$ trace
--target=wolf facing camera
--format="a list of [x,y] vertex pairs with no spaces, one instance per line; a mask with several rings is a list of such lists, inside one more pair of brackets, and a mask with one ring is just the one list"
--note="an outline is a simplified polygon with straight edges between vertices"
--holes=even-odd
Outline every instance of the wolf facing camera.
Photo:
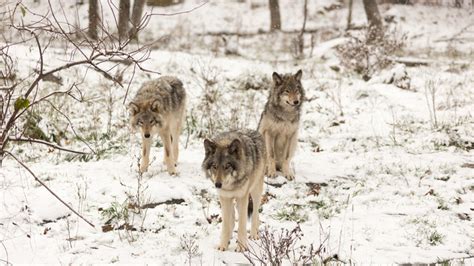
[[170,175],[177,174],[176,168],[179,154],[179,139],[185,114],[186,94],[182,83],[178,78],[170,76],[164,76],[157,79],[150,81],[144,83],[138,91],[136,95],[129,105],[131,127],[134,131],[140,128],[142,139],[142,157],[140,165],[140,172],[142,173],[148,170],[151,145],[153,136],[157,134],[160,136],[164,147],[164,162]]
[[300,117],[302,104],[305,98],[305,92],[301,82],[302,70],[298,70],[295,74],[286,74],[282,75],[275,72],[272,74],[273,84],[266,104],[259,123],[258,130],[264,138],[267,155],[266,175],[270,177],[275,177],[277,170],[281,171],[288,180],[294,180],[294,173],[290,166],[291,161],[296,149]]
[[247,232],[246,227],[248,212],[249,196],[251,196],[254,213],[252,214],[250,236],[251,239],[258,239],[259,216],[258,212],[260,205],[263,189],[266,152],[263,137],[257,131],[249,130],[244,130],[240,131],[231,131],[220,134],[212,139],[205,139],[204,143],[205,151],[205,157],[202,163],[202,168],[207,178],[210,178],[214,185],[218,190],[222,213],[222,225],[220,243],[216,249],[223,251],[228,249],[229,244],[235,223],[235,213],[234,200],[236,200],[238,216],[238,232],[237,241],[238,245],[236,250],[241,252],[247,250]]

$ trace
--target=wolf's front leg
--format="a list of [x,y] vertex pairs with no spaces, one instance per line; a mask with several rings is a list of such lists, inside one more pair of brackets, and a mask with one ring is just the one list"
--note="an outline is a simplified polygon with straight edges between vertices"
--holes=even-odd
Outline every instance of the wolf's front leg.
[[297,135],[295,132],[287,141],[284,152],[283,156],[284,156],[282,164],[282,172],[286,179],[287,179],[291,181],[295,179],[294,173],[290,166],[290,163],[296,149],[297,143]]
[[222,226],[221,230],[220,243],[217,248],[218,250],[223,251],[227,250],[228,248],[230,239],[232,235],[232,231],[234,226],[234,213],[233,200],[230,198],[220,197],[221,208],[222,218]]
[[171,138],[171,133],[169,129],[167,129],[160,132],[160,134],[164,148],[164,161],[167,167],[167,170],[170,175],[174,175],[177,173],[176,171],[173,154],[173,150]]
[[178,128],[174,129],[173,129],[171,137],[172,144],[173,150],[173,161],[176,167],[177,165],[179,154],[179,145],[180,129]]
[[264,133],[265,145],[267,154],[266,175],[270,177],[276,177],[276,169],[275,156],[274,147],[275,139],[268,131]]
[[149,164],[149,158],[151,146],[152,138],[151,136],[147,138],[143,137],[142,138],[142,156],[140,166],[140,173],[143,173],[147,171]]
[[246,226],[247,220],[249,195],[247,194],[241,198],[237,198],[238,220],[238,234],[237,243],[238,245],[236,249],[237,252],[243,252],[247,250],[248,250],[247,241],[247,231]]

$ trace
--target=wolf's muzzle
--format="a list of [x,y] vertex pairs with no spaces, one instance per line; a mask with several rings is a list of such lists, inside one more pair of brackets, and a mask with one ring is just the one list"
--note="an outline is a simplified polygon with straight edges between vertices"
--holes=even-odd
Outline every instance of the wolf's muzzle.
[[151,134],[148,133],[144,134],[145,139],[146,138],[149,138],[151,136],[149,135]]
[[216,188],[221,188],[222,187],[222,183],[220,182],[216,182],[215,185]]

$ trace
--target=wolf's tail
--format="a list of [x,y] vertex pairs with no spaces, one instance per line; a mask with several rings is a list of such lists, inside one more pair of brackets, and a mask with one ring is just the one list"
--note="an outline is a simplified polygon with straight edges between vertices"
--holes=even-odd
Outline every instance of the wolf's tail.
[[[248,218],[251,218],[254,210],[253,209],[253,201],[251,196],[249,195],[248,207],[247,212],[248,210]],[[258,211],[257,209],[256,211]]]

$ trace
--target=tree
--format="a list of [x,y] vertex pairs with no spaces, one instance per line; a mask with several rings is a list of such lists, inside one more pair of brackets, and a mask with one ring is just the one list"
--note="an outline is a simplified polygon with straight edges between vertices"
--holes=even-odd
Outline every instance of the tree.
[[348,5],[348,12],[347,23],[346,30],[349,30],[351,28],[352,18],[353,2],[353,0],[349,0]]
[[281,29],[281,21],[279,5],[278,0],[269,0],[270,13],[271,21],[271,25],[270,30],[272,31]]
[[128,39],[129,28],[130,14],[130,0],[120,0],[119,7],[119,14],[118,31],[120,43]]
[[99,19],[98,0],[89,0],[89,24],[88,33],[89,37],[95,40],[97,40],[98,36],[98,32],[97,30]]
[[[33,145],[43,145],[53,150],[62,151],[82,156],[92,156],[97,153],[74,129],[74,124],[68,117],[68,113],[63,111],[52,99],[57,99],[59,103],[67,99],[73,100],[78,104],[85,102],[81,89],[81,84],[89,73],[89,69],[94,70],[123,88],[122,80],[112,74],[112,70],[117,68],[119,64],[129,65],[146,72],[157,73],[143,68],[141,64],[149,59],[150,45],[137,45],[128,49],[128,42],[118,43],[116,39],[106,27],[102,28],[103,34],[96,40],[70,37],[84,33],[83,30],[69,23],[66,12],[56,11],[52,3],[48,0],[48,10],[46,14],[33,11],[20,2],[7,2],[6,10],[2,15],[6,19],[2,21],[12,34],[4,34],[0,46],[0,169],[3,159],[7,157],[15,160],[30,173],[37,182],[51,193],[55,198],[90,225],[94,226],[51,190],[20,158],[17,146],[26,143]],[[89,148],[90,152],[75,150],[62,146],[52,139],[37,137],[27,133],[28,127],[27,122],[29,113],[44,104],[52,107],[56,115],[62,116],[67,121],[72,134]],[[46,82],[54,81],[64,72],[71,68],[81,69],[84,76],[69,80],[67,85],[61,83],[57,86],[49,86]],[[25,47],[31,47],[29,58],[33,64],[32,70],[20,71],[17,62],[18,51],[23,51]],[[72,49],[64,50],[63,54],[51,50],[63,43]],[[55,56],[57,60],[49,60],[51,53]],[[133,74],[128,83],[132,84]],[[27,17],[26,22],[22,17]],[[104,63],[109,65],[104,68]]]
[[383,31],[382,25],[383,27],[381,16],[377,5],[376,0],[363,0],[364,8],[367,17],[369,29],[369,38],[372,40],[376,39],[382,35]]
[[129,33],[130,38],[133,39],[138,38],[137,34],[139,29],[142,18],[143,9],[145,4],[145,0],[135,0],[133,5],[132,16],[131,23],[132,21],[132,28]]

